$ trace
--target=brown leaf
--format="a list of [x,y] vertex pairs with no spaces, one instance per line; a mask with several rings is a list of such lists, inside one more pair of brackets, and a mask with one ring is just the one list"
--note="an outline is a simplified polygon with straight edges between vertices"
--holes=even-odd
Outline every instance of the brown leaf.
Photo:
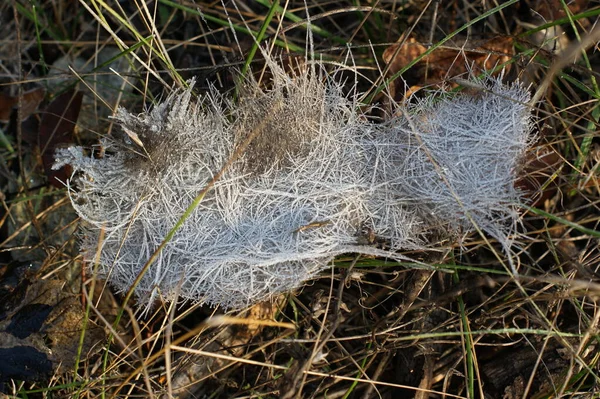
[[14,107],[16,103],[16,98],[8,95],[4,93],[0,93],[0,122],[7,122],[10,120],[10,116]]
[[[565,10],[561,1],[562,0],[538,0],[533,2],[530,6],[532,10],[535,10],[535,14],[539,15],[544,21],[552,21],[566,16]],[[568,2],[567,7],[572,14],[577,14],[585,10],[589,9],[589,0],[575,0]]]
[[[21,112],[20,116],[22,121],[26,120],[30,115],[37,111],[38,106],[44,98],[45,94],[45,89],[41,87],[38,87],[23,93],[21,103]],[[9,95],[4,93],[0,93],[0,122],[9,122],[13,110],[18,106],[18,97]]]
[[[104,332],[87,319],[82,305],[77,296],[73,295],[63,281],[24,278],[14,289],[7,291],[0,289],[0,296],[3,300],[0,310],[0,340],[1,344],[0,383],[9,378],[24,380],[46,379],[56,372],[63,372],[73,367],[78,353],[85,357],[97,343],[104,339]],[[84,340],[80,346],[81,331],[84,327],[86,331]]]
[[399,71],[402,67],[421,55],[426,52],[426,48],[411,37],[400,47],[400,43],[392,45],[385,50],[383,54],[383,59],[386,64],[390,64],[390,72],[393,74]]
[[73,134],[82,104],[82,92],[76,92],[72,89],[56,97],[46,108],[43,113],[39,131],[38,142],[43,165],[50,184],[58,187],[62,187],[61,181],[65,181],[69,174],[65,168],[58,170],[52,170],[51,167],[54,162],[54,150],[62,145],[73,143]]
[[527,155],[523,171],[522,176],[516,183],[516,187],[522,190],[529,198],[533,200],[532,206],[539,206],[556,194],[559,189],[559,184],[557,174],[564,162],[563,158],[553,149],[549,147],[543,149],[538,152],[532,152]]
[[[410,87],[414,90],[415,86],[428,86],[437,85],[452,78],[470,73],[478,73],[491,70],[495,67],[508,62],[513,54],[513,38],[508,36],[497,36],[492,39],[475,41],[455,40],[452,47],[441,47],[421,59],[401,76],[408,86],[404,87],[396,87],[403,81],[397,78],[391,86],[392,94],[395,100],[400,101],[405,94],[406,89]],[[428,50],[411,36],[401,47],[399,43],[388,47],[383,54],[383,59],[388,65],[389,72],[388,77],[395,74],[415,59],[423,55]],[[401,96],[393,95],[398,92]],[[511,64],[507,64],[508,69]]]
[[21,105],[21,121],[23,121],[29,117],[32,114],[37,111],[38,107],[44,98],[45,94],[45,89],[40,87],[23,93]]

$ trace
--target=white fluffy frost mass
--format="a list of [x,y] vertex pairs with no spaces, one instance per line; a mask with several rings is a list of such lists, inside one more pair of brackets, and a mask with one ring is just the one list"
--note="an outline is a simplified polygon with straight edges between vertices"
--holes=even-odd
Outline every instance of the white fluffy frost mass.
[[[532,139],[527,91],[519,85],[506,86],[495,80],[484,82],[486,89],[476,96],[441,94],[399,111],[385,123],[371,123],[357,105],[358,92],[345,96],[338,80],[310,70],[290,77],[273,62],[269,65],[274,79],[266,90],[249,78],[240,88],[236,101],[212,92],[194,99],[191,89],[176,91],[150,111],[134,115],[120,108],[117,118],[127,135],[101,140],[106,153],[101,158],[79,147],[58,150],[56,168],[69,163],[75,170],[68,187],[74,208],[82,218],[82,251],[93,268],[99,253],[98,273],[121,292],[128,291],[143,267],[200,191],[207,185],[249,135],[256,134],[250,145],[216,182],[134,288],[140,305],[150,305],[155,299],[199,301],[235,310],[297,287],[327,267],[335,256],[349,252],[401,259],[398,249],[427,248],[429,234],[442,232],[451,237],[474,229],[474,224],[509,247],[508,234],[513,231],[520,194],[513,185],[523,156]],[[143,147],[127,139],[136,135]]]

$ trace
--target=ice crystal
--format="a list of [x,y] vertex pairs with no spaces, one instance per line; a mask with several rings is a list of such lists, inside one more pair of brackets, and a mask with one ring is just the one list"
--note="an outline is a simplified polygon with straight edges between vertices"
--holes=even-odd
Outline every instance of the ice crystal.
[[[527,91],[517,84],[508,87],[492,79],[479,96],[440,94],[398,110],[397,116],[382,123],[371,123],[357,104],[358,93],[345,94],[340,81],[322,71],[319,64],[291,76],[273,62],[269,62],[272,81],[266,90],[249,78],[240,86],[236,100],[224,97],[215,90],[194,99],[191,88],[174,91],[166,100],[149,111],[135,115],[121,108],[116,116],[126,135],[102,140],[105,156],[86,155],[81,147],[59,150],[56,166],[71,164],[75,174],[69,185],[73,205],[82,219],[82,251],[91,264],[99,253],[99,273],[119,291],[128,291],[143,267],[196,196],[232,156],[249,134],[258,133],[244,153],[229,167],[158,256],[134,290],[141,305],[151,305],[154,299],[199,301],[236,310],[297,287],[331,264],[333,257],[347,252],[401,259],[399,249],[426,248],[428,232],[436,230],[452,235],[472,230],[475,225],[509,247],[508,235],[515,221],[521,194],[513,187],[520,161],[531,140]],[[375,248],[372,238],[385,245]]]

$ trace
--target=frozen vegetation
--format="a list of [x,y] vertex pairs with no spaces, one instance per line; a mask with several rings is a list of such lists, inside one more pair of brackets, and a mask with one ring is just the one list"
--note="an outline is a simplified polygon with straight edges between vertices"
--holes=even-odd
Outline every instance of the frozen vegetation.
[[356,102],[361,93],[345,90],[335,75],[327,75],[318,63],[291,77],[273,62],[268,63],[273,79],[265,90],[250,78],[239,86],[237,100],[222,96],[215,90],[194,99],[191,88],[174,91],[164,102],[139,115],[120,109],[116,116],[126,134],[101,140],[106,153],[101,157],[77,146],[58,151],[56,168],[69,163],[75,171],[68,187],[73,205],[82,219],[81,246],[86,259],[92,266],[99,253],[98,276],[105,278],[121,293],[128,290],[150,257],[196,197],[250,135],[254,135],[248,147],[213,186],[161,252],[134,290],[141,306],[151,305],[155,299],[198,301],[235,310],[300,286],[330,265],[335,256],[349,252],[403,260],[398,250],[432,248],[431,237],[456,238],[475,229],[489,234],[509,253],[521,196],[514,184],[525,152],[532,141],[528,92],[518,84],[506,85],[492,78],[476,83],[484,87],[477,95],[438,93],[399,109],[384,122],[372,123]]

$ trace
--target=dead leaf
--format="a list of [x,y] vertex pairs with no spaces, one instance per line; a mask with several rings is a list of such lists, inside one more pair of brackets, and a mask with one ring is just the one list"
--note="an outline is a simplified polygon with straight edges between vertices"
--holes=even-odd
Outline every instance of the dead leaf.
[[81,108],[83,93],[70,90],[55,98],[46,108],[43,112],[38,138],[38,146],[40,150],[42,161],[49,183],[57,187],[64,187],[60,181],[65,181],[70,174],[65,167],[57,171],[51,169],[54,162],[54,150],[62,145],[73,143],[73,134]]
[[[38,87],[23,93],[21,103],[21,121],[25,120],[35,112],[36,112],[38,107],[44,98],[45,94],[45,89],[41,87]],[[0,122],[8,122],[14,109],[18,106],[19,101],[17,96],[11,96],[4,93],[0,93]]]
[[137,134],[133,131],[123,126],[122,128],[123,130],[135,144],[136,144],[142,148],[145,149],[143,142],[141,140]]
[[[72,369],[79,352],[85,358],[95,345],[104,339],[104,332],[86,318],[84,310],[77,296],[68,292],[63,281],[24,278],[16,287],[7,289],[3,286],[0,292],[2,302],[0,309],[0,354],[2,361],[0,365],[0,383],[13,379],[24,380],[43,380],[49,378],[53,373]],[[81,329],[86,327],[85,339],[80,347]]]
[[559,189],[560,181],[558,175],[564,162],[563,158],[553,149],[549,147],[536,152],[529,153],[526,158],[521,178],[514,184],[525,193],[529,193],[529,198],[533,200],[532,206],[539,206],[556,194]]
[[4,93],[0,93],[0,122],[7,122],[10,120],[10,116],[14,107],[16,103],[16,98],[8,95]]
[[[396,79],[389,87],[394,100],[399,101],[406,97],[406,91],[413,92],[420,87],[427,86],[434,86],[458,76],[464,76],[470,73],[478,73],[491,70],[499,65],[506,64],[506,68],[510,67],[509,61],[514,53],[512,36],[498,36],[488,40],[454,40],[452,47],[441,47],[419,60],[416,64],[403,74],[402,79]],[[402,46],[398,43],[387,48],[383,54],[383,59],[388,65],[388,78],[394,75],[426,52],[427,48],[418,42],[414,37],[407,39]],[[407,83],[405,87],[398,87],[403,82]]]
[[[529,6],[533,10],[535,10],[535,14],[542,18],[545,21],[553,21],[560,18],[564,18],[566,14],[561,0],[538,0]],[[565,5],[573,15],[589,9],[589,0],[576,0],[570,1]]]

